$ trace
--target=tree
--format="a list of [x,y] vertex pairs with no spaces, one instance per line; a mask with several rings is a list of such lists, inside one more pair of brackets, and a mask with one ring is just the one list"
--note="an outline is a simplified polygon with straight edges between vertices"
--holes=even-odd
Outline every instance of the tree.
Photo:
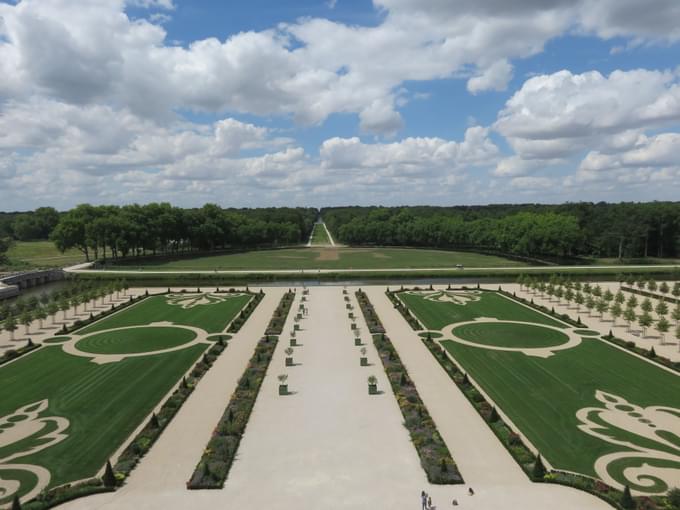
[[573,300],[575,295],[573,290],[570,287],[565,290],[564,295],[565,300],[566,300],[568,305],[570,305]]
[[671,313],[671,317],[675,322],[677,327],[680,323],[680,302],[678,302],[675,307]]
[[598,297],[602,297],[602,290],[600,286],[601,285],[596,284],[592,289],[592,292],[593,296]]
[[656,326],[656,330],[660,333],[661,337],[661,344],[665,344],[665,334],[669,331],[670,327],[670,323],[669,322],[665,317],[662,317],[657,321]]
[[13,240],[9,237],[0,237],[0,262],[4,262],[8,259],[6,255],[9,250],[13,244]]
[[675,330],[675,336],[678,341],[680,346],[680,326],[677,326]]
[[625,296],[624,294],[620,289],[616,294],[614,298],[614,301],[620,305],[623,305],[625,301]]
[[6,318],[4,322],[4,329],[8,331],[10,334],[10,338],[13,342],[14,338],[14,332],[16,331],[17,327],[16,320],[12,314],[10,313]]
[[638,301],[635,295],[634,296],[632,293],[627,302],[627,306],[630,308],[636,308],[638,305]]
[[667,305],[663,299],[660,299],[655,308],[655,311],[659,317],[663,316],[667,314],[669,310]]
[[35,318],[39,320],[39,325],[40,329],[43,329],[43,321],[48,317],[48,313],[44,307],[38,307],[35,312]]
[[59,310],[59,306],[58,305],[55,301],[51,301],[47,306],[47,311],[50,316],[51,316],[51,323],[54,324],[56,316]]
[[25,326],[25,334],[29,334],[30,323],[31,324],[33,320],[33,314],[30,310],[26,310],[21,314],[20,319],[20,323]]
[[70,304],[69,300],[64,298],[64,299],[60,300],[59,305],[59,309],[62,311],[63,315],[63,320],[66,320],[67,316],[67,312],[70,308]]
[[581,292],[577,292],[574,299],[577,305],[577,312],[581,312],[580,311],[581,306],[584,304],[584,297],[582,293]]
[[12,500],[11,510],[22,510],[22,505],[21,505],[19,497],[15,494]]
[[614,324],[616,327],[616,323],[619,317],[621,317],[623,313],[623,309],[620,303],[616,302],[610,307],[610,312],[613,318]]
[[673,288],[671,292],[674,297],[676,298],[680,298],[680,282],[675,282],[673,286]]
[[657,284],[655,280],[651,279],[650,279],[647,284],[647,287],[649,291],[654,292],[657,290]]
[[667,282],[663,281],[659,286],[659,291],[664,294],[668,294],[670,290],[670,288]]
[[586,300],[585,305],[589,312],[589,317],[592,313],[592,310],[595,308],[596,304],[594,297],[590,294],[586,297]]
[[102,481],[105,487],[112,488],[116,486],[116,479],[112,467],[111,462],[107,461],[104,474],[102,478]]
[[600,314],[601,318],[604,318],[604,314],[607,312],[609,307],[607,301],[603,298],[599,298],[595,304],[595,307],[598,313]]
[[649,298],[645,298],[642,302],[640,306],[643,312],[649,313],[653,310],[653,306]]
[[673,508],[680,509],[680,488],[675,487],[668,490],[667,497],[668,501]]
[[651,326],[653,322],[653,320],[651,316],[648,312],[643,312],[638,318],[638,323],[642,328],[643,336],[646,336],[646,332],[647,328]]
[[542,481],[545,477],[546,473],[546,469],[542,461],[540,453],[536,458],[532,471],[532,476],[533,480],[538,481]]
[[623,494],[620,501],[621,505],[624,509],[635,509],[636,505],[635,501],[632,497],[629,486],[627,484],[624,489]]
[[624,312],[623,316],[627,323],[628,327],[627,326],[627,331],[630,332],[632,323],[637,319],[637,316],[634,308],[630,307],[627,307]]

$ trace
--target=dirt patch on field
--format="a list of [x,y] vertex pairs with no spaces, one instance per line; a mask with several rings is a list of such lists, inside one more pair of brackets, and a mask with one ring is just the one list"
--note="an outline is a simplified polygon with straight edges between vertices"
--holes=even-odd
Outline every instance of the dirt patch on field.
[[391,257],[383,253],[377,252],[375,252],[372,254],[374,258],[379,259],[391,259]]
[[335,249],[323,249],[319,250],[317,258],[314,260],[319,261],[335,261],[339,260],[339,251]]

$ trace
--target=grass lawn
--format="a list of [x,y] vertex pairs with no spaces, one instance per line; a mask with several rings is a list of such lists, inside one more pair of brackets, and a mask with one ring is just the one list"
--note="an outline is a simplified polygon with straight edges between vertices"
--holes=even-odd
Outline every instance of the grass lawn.
[[[197,306],[185,309],[178,305],[168,305],[165,296],[157,296],[151,297],[135,305],[121,313],[113,315],[78,331],[78,334],[88,334],[93,332],[129,326],[144,325],[156,322],[168,321],[178,324],[202,328],[209,333],[222,333],[229,323],[251,298],[251,295],[233,296],[226,294],[218,295],[226,300],[222,302],[207,306]],[[187,294],[187,299],[191,298],[192,294]]]
[[[39,444],[45,431],[7,442],[0,441],[0,459],[14,454],[26,452],[11,463],[40,465],[51,472],[50,487],[94,476],[197,360],[210,344],[202,343],[169,353],[127,358],[120,361],[99,365],[87,358],[70,355],[64,352],[61,345],[49,345],[0,368],[0,420],[22,407],[48,399],[49,407],[39,417],[61,417],[69,421],[65,439],[37,452],[28,452],[29,447]],[[194,326],[212,333],[221,332],[252,297],[248,295],[234,296],[229,294],[207,295],[206,304],[196,304],[196,295],[169,295],[179,304],[168,304],[165,296],[154,296],[100,321],[81,331],[93,332],[125,326],[145,325],[157,321],[167,321]],[[99,334],[81,341],[78,346],[89,352],[105,354],[137,353],[180,345],[191,341],[196,335],[191,331],[169,327],[154,327]],[[13,480],[26,482],[32,475],[19,473]],[[24,420],[20,416],[11,420],[9,431]],[[31,489],[21,485],[21,495]],[[188,301],[193,304],[186,309],[182,307]],[[2,470],[2,477],[7,481],[7,472]],[[0,505],[5,504],[0,491]],[[0,433],[6,432],[6,423]]]
[[107,267],[111,269],[128,270],[132,269],[177,271],[190,270],[269,270],[274,269],[289,270],[312,269],[379,269],[402,268],[452,268],[459,264],[470,267],[524,266],[523,263],[498,257],[465,252],[419,249],[393,248],[310,248],[267,250],[192,258],[186,258],[164,262],[152,261],[147,264],[129,264]]
[[500,320],[509,320],[525,322],[530,322],[565,328],[567,325],[531,309],[517,304],[495,292],[483,291],[478,294],[479,300],[469,302],[465,305],[460,305],[449,302],[435,302],[425,299],[421,296],[402,292],[398,294],[400,298],[427,329],[439,330],[450,324],[475,320],[480,317],[496,318]]
[[127,329],[95,334],[77,342],[76,347],[81,351],[98,354],[127,354],[157,351],[176,347],[190,342],[196,338],[195,333],[189,330],[169,327],[156,327],[152,328],[143,328]]
[[[51,486],[94,476],[105,463],[178,380],[195,362],[208,346],[197,345],[181,351],[142,358],[130,358],[116,363],[98,365],[85,358],[75,357],[64,353],[60,346],[45,347],[0,369],[0,385],[4,394],[0,402],[0,416],[4,416],[23,406],[49,398],[49,408],[45,415],[66,417],[71,423],[66,432],[68,436],[64,441],[35,454],[19,458],[16,462],[41,465],[52,473]],[[21,444],[7,447],[21,452]]]
[[483,323],[481,324],[466,324],[453,329],[453,334],[459,338],[481,345],[517,348],[538,348],[558,346],[566,343],[570,340],[567,335],[553,329],[523,324],[503,323]]
[[[676,470],[676,479],[680,480],[680,461],[655,460],[654,453],[635,457],[634,449],[593,436],[580,429],[577,411],[589,407],[605,409],[605,404],[596,399],[596,390],[606,392],[628,401],[630,405],[616,407],[620,414],[618,422],[607,421],[603,414],[598,415],[597,428],[611,438],[680,458],[680,440],[677,430],[668,430],[668,418],[634,407],[663,406],[675,410],[680,417],[680,377],[598,339],[583,338],[581,344],[571,349],[557,351],[547,358],[532,357],[523,353],[493,350],[465,345],[446,339],[442,344],[466,373],[480,386],[549,462],[555,468],[598,477],[594,464],[600,456],[617,452],[633,452],[632,456],[611,464],[607,472],[622,485],[629,484],[634,490],[654,492],[667,490],[661,482],[650,489],[637,485],[623,475],[625,468],[639,468],[646,463],[652,467]],[[535,331],[508,325],[489,323],[459,327],[455,332],[460,337],[480,344],[489,343],[511,347],[530,347],[537,342],[553,341],[548,337],[556,332],[539,326],[551,320],[525,306],[488,291],[479,301],[468,301],[466,305],[447,302],[432,302],[414,294],[400,293],[401,297],[415,315],[430,329],[439,329],[448,324],[472,320],[477,317],[495,317],[536,323]]]
[[314,227],[311,238],[311,246],[331,246],[330,240],[326,231],[323,225],[316,223]]
[[76,249],[70,249],[63,253],[60,252],[51,241],[32,241],[26,242],[20,241],[16,241],[7,253],[8,257],[11,261],[20,265],[24,265],[34,267],[59,267],[78,264],[85,261],[85,257],[83,253]]

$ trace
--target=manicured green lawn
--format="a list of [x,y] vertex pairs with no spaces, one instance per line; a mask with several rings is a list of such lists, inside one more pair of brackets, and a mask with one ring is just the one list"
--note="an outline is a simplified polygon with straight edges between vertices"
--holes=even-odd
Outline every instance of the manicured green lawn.
[[327,234],[326,230],[322,224],[315,224],[314,229],[312,233],[311,242],[312,246],[331,246],[330,240]]
[[[199,305],[191,308],[185,309],[178,305],[168,304],[165,296],[153,296],[135,305],[121,313],[113,315],[77,332],[81,335],[103,330],[129,326],[142,325],[166,321],[184,325],[197,327],[203,329],[209,333],[222,333],[229,323],[251,298],[251,295],[233,296],[226,294],[218,295],[225,299],[223,302],[207,306]],[[191,295],[187,295],[188,300]]]
[[524,266],[523,263],[498,257],[465,252],[419,249],[389,248],[326,248],[312,247],[289,249],[254,251],[250,252],[182,259],[165,262],[150,262],[146,265],[136,264],[109,266],[109,269],[129,270],[133,269],[150,270],[265,270],[280,269],[285,270],[316,269],[379,269],[402,268],[452,268],[459,264],[470,267]]
[[558,331],[540,326],[535,326],[523,324],[505,323],[481,323],[479,324],[466,324],[453,329],[453,334],[462,339],[481,345],[515,348],[537,348],[557,346],[569,342],[569,337],[565,334]]
[[[554,468],[597,477],[594,466],[597,459],[606,454],[633,450],[590,435],[579,428],[578,411],[588,407],[605,408],[605,404],[596,399],[596,391],[603,391],[628,401],[630,406],[619,409],[625,418],[633,421],[636,425],[618,426],[599,418],[598,428],[610,437],[679,457],[680,439],[677,431],[663,431],[662,422],[650,424],[659,427],[653,429],[643,420],[643,433],[633,431],[643,418],[641,413],[625,414],[633,411],[632,406],[662,406],[675,409],[680,417],[680,377],[598,339],[584,337],[581,344],[571,349],[556,351],[548,358],[529,356],[523,353],[494,350],[461,344],[451,340],[441,341],[457,363],[511,420]],[[474,320],[477,316],[536,323],[534,327],[518,328],[513,324],[473,324],[455,329],[456,335],[479,344],[490,343],[515,347],[553,341],[551,334],[556,333],[555,342],[561,333],[544,328],[539,324],[558,323],[523,305],[495,293],[486,292],[479,301],[468,301],[466,305],[428,301],[421,296],[400,293],[401,297],[415,315],[430,329],[440,329],[449,324]],[[675,469],[680,477],[680,463],[637,456],[621,460],[608,471],[621,484],[641,491],[650,490],[626,480],[622,474],[627,467],[640,467],[644,462],[654,467]],[[662,484],[656,484],[651,491],[667,490]]]
[[85,257],[83,253],[76,249],[70,249],[63,253],[60,252],[51,241],[16,241],[7,253],[8,257],[13,261],[25,263],[30,266],[41,267],[59,267],[77,264],[85,261]]
[[[527,356],[523,354],[465,346],[452,341],[442,342],[461,366],[501,408],[555,468],[596,476],[593,466],[599,456],[618,451],[626,451],[625,447],[613,445],[578,430],[579,422],[575,414],[578,410],[588,406],[604,407],[595,398],[595,390],[601,390],[622,397],[633,404],[643,406],[660,405],[680,409],[680,378],[626,353],[599,340],[584,339],[582,344],[575,348],[558,352],[546,359]],[[639,443],[640,439],[622,430],[621,435]]]
[[192,341],[196,336],[194,332],[184,329],[168,327],[155,327],[153,328],[145,328],[127,329],[96,334],[86,338],[76,343],[77,348],[85,352],[99,354],[126,354],[150,352],[176,347]]
[[[139,358],[131,358],[115,363],[98,365],[85,358],[75,357],[64,353],[60,346],[45,347],[32,354],[0,369],[0,387],[2,391],[0,402],[0,416],[4,416],[23,406],[49,398],[49,411],[44,415],[66,417],[71,423],[66,432],[68,436],[64,441],[33,455],[19,458],[17,462],[41,465],[52,472],[51,486],[94,476],[97,472],[151,411],[201,355],[207,346],[197,345],[186,349],[171,353]],[[21,452],[21,445],[9,445],[9,449]]]
[[[49,345],[0,368],[0,419],[27,405],[47,400],[50,407],[39,416],[66,418],[69,422],[65,439],[41,451],[18,457],[12,463],[40,465],[51,472],[50,487],[94,476],[207,349],[208,344],[197,344],[169,353],[127,358],[117,362],[98,364],[85,357],[72,356],[64,352],[61,345]],[[165,296],[150,297],[88,327],[88,333],[125,326],[145,325],[151,322],[170,321],[197,327],[212,333],[220,333],[250,299],[250,295],[236,296],[222,294],[210,297],[211,303],[187,308],[167,303]],[[100,333],[81,341],[78,346],[89,352],[105,354],[138,353],[181,345],[195,339],[195,332],[166,326]],[[0,440],[0,458],[25,451],[42,440],[43,431],[40,436],[5,444]],[[31,476],[18,472],[15,480],[27,482]],[[31,488],[22,486],[22,495]],[[2,478],[7,480],[7,473],[2,471]],[[6,503],[0,494],[0,505]],[[188,296],[193,304],[196,299]]]
[[511,320],[525,322],[531,322],[565,328],[566,324],[562,323],[529,308],[521,305],[494,292],[482,291],[479,300],[469,302],[465,305],[460,305],[449,302],[435,302],[422,298],[424,297],[403,292],[398,294],[402,300],[427,329],[439,330],[450,324],[474,320],[479,317],[496,318],[500,320]]

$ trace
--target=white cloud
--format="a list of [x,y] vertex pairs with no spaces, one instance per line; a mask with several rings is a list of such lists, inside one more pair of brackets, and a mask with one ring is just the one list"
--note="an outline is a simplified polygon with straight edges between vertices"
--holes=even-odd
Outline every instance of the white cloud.
[[482,70],[479,74],[469,79],[467,84],[467,88],[472,94],[476,94],[480,92],[492,90],[498,91],[505,90],[509,82],[512,78],[513,70],[512,66],[507,60],[503,59],[494,63],[487,68]]

